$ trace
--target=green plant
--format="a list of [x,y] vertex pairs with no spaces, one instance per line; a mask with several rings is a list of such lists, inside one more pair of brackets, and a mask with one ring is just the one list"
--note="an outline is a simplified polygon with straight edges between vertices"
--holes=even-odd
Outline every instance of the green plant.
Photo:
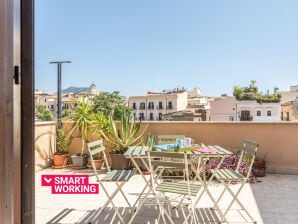
[[39,120],[46,121],[51,121],[53,120],[53,116],[50,111],[46,108],[46,106],[39,104],[35,106],[37,111],[36,116]]
[[93,113],[91,115],[92,125],[90,127],[93,131],[94,132],[99,134],[100,136],[102,132],[108,132],[109,128],[108,118],[102,112],[98,111],[99,112]]
[[56,127],[56,137],[57,147],[55,155],[56,154],[67,154],[69,149],[69,147],[71,143],[73,138],[67,134],[67,132],[61,128],[58,127],[58,124]]
[[249,87],[239,87],[235,86],[233,90],[233,94],[237,100],[255,100],[259,103],[274,102],[280,102],[281,95],[282,94],[278,93],[278,87],[274,87],[274,93],[272,94],[269,93],[269,91],[268,89],[266,94],[263,94],[261,91],[259,94],[258,89],[259,88],[255,86],[255,80],[251,80],[251,85],[250,83]]
[[75,121],[74,122],[72,129],[72,133],[77,130],[81,133],[80,134],[82,141],[81,155],[83,155],[84,150],[86,141],[87,141],[89,133],[89,129],[92,124],[93,115],[91,107],[88,104],[87,100],[83,97],[81,102],[78,102],[76,107],[75,110],[75,114],[71,116],[71,120]]
[[116,148],[116,153],[118,153],[122,154],[127,150],[129,146],[134,145],[138,145],[142,143],[141,141],[140,141],[143,136],[143,135],[147,128],[147,126],[139,133],[141,125],[141,121],[137,122],[136,123],[135,119],[130,117],[130,114],[126,113],[122,113],[121,116],[120,123],[117,127],[117,124],[111,115],[108,118],[109,129],[108,133],[101,131],[100,132],[106,141],[110,143],[112,146]]
[[100,112],[104,115],[108,117],[109,116],[113,116],[113,119],[118,120],[120,120],[123,113],[130,113],[131,109],[125,105],[125,104],[122,98],[119,94],[120,94],[119,91],[114,91],[110,93],[108,92],[102,92],[95,96],[93,100],[93,110],[95,113]]
[[157,138],[153,135],[149,134],[146,138],[145,142],[144,140],[144,145],[147,146],[149,146],[151,149],[155,143],[155,138]]

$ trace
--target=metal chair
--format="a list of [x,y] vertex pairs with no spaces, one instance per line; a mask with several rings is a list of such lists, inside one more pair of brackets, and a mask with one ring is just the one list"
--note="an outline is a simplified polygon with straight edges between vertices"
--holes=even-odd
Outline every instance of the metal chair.
[[[223,196],[225,192],[229,192],[232,197],[232,201],[229,204],[226,210],[223,214],[225,221],[227,220],[226,216],[229,211],[234,203],[237,203],[246,214],[250,218],[251,222],[256,223],[253,218],[248,212],[245,208],[243,204],[239,201],[238,196],[245,184],[248,180],[250,176],[253,164],[259,144],[255,142],[247,140],[244,140],[239,160],[237,165],[236,170],[230,169],[212,169],[211,171],[215,179],[224,185],[224,189],[217,200],[215,206],[219,208],[219,203]],[[240,165],[244,158],[248,163],[248,170],[240,172]],[[239,183],[240,185],[237,191],[235,193],[231,188],[231,184],[236,184],[234,183]]]
[[[96,212],[89,224],[91,224],[96,221],[96,220],[104,209],[111,203],[114,209],[116,214],[119,218],[121,222],[122,223],[126,223],[124,219],[118,210],[118,206],[113,202],[114,197],[120,192],[124,198],[128,205],[132,212],[134,210],[133,209],[126,196],[122,190],[123,185],[129,181],[129,180],[136,172],[132,170],[116,170],[110,171],[109,167],[107,158],[105,152],[105,147],[103,146],[103,142],[102,140],[98,140],[96,141],[87,143],[89,154],[90,152],[90,158],[94,173],[103,191],[107,197],[107,200],[101,208]],[[95,166],[93,159],[93,155],[97,154],[98,153],[103,153],[106,165],[108,167],[108,171],[109,171],[103,178],[99,178],[99,175]],[[116,188],[110,195],[104,183],[106,182],[113,182],[116,184]]]
[[[192,164],[189,160],[191,155],[186,153],[153,152],[148,152],[148,158],[151,175],[151,180],[153,192],[159,206],[160,212],[158,219],[158,223],[161,216],[165,224],[166,222],[165,216],[171,224],[175,223],[171,216],[171,209],[176,208],[182,208],[182,212],[184,219],[184,223],[188,223],[188,219],[191,218],[191,221],[197,223],[198,219],[195,213],[195,200],[197,195],[201,188],[201,185],[195,184],[190,182],[189,176]],[[185,180],[183,181],[170,182],[162,178],[162,174],[164,170],[173,168],[183,169],[185,173]],[[184,208],[188,208],[190,214],[185,214]],[[168,211],[164,206],[168,206]]]

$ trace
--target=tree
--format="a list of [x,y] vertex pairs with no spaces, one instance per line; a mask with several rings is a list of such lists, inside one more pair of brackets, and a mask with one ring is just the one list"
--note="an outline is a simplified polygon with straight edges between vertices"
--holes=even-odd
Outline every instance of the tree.
[[51,121],[53,120],[53,116],[49,110],[47,109],[45,105],[37,104],[36,107],[37,112],[36,116],[39,120],[46,121]]
[[108,117],[109,116],[113,116],[113,119],[118,120],[120,120],[123,113],[127,113],[130,114],[131,109],[127,107],[124,103],[120,95],[119,96],[119,91],[114,91],[110,93],[108,92],[102,92],[95,96],[93,100],[93,110],[95,113],[99,111]]
[[240,99],[240,98],[243,93],[243,92],[242,88],[235,86],[233,90],[233,94],[236,98],[237,100]]
[[251,80],[250,83],[251,81],[250,87],[255,87],[254,84],[255,86],[256,80]]

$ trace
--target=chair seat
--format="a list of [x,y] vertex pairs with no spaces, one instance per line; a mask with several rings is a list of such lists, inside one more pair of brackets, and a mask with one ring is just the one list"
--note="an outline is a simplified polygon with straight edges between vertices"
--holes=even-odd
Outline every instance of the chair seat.
[[132,176],[136,174],[137,173],[133,170],[113,170],[105,175],[101,180],[102,181],[128,181]]
[[[188,184],[184,182],[163,182],[159,184],[158,184],[156,188],[157,191],[170,193],[174,193],[183,195],[187,195],[189,194],[188,189]],[[196,196],[199,191],[201,187],[201,185],[195,184],[189,184],[190,188],[190,195],[192,196]]]
[[[215,178],[220,181],[240,181],[245,179],[245,177],[241,174],[235,171],[236,170],[228,169],[218,169],[215,174]],[[211,169],[212,175],[215,171],[215,169]]]

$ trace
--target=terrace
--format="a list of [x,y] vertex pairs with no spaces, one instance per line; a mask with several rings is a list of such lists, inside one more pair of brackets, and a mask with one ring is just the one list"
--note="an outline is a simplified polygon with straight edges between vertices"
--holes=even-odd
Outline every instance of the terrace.
[[[163,122],[142,122],[149,125],[146,132],[154,135],[165,134],[183,134],[192,138],[198,143],[213,144],[220,145],[231,150],[237,150],[243,139],[251,139],[261,144],[258,153],[259,158],[266,155],[267,167],[267,176],[262,178],[258,178],[256,182],[252,184],[247,183],[243,191],[241,192],[240,197],[258,223],[298,223],[298,217],[296,213],[298,203],[298,153],[297,149],[298,141],[298,123],[290,122],[285,123],[281,122],[276,123],[268,122]],[[35,204],[36,218],[36,223],[86,223],[96,209],[104,203],[103,195],[52,195],[49,188],[40,187],[40,179],[42,174],[64,173],[67,174],[78,173],[70,168],[59,170],[48,168],[50,159],[54,149],[54,139],[50,136],[44,137],[39,137],[41,133],[44,133],[49,130],[55,130],[55,123],[41,123],[35,125],[36,143],[36,179],[35,183],[36,189],[36,200]],[[154,223],[158,213],[158,209],[154,200],[150,198],[135,219],[135,223]],[[132,178],[132,184],[127,184],[124,189],[129,195],[129,200],[135,200],[138,192],[144,183],[141,179],[139,174]],[[202,217],[202,223],[208,223],[216,221],[210,210],[203,210],[199,207],[208,207],[211,202],[207,197],[203,197],[202,201],[198,204],[198,210]],[[113,213],[107,208],[102,215],[101,223],[110,223],[113,217]],[[75,139],[71,146],[70,153],[80,152],[80,139]],[[230,219],[235,223],[239,223],[243,222],[243,217],[236,213],[231,212]],[[212,194],[218,195],[223,186],[213,184],[210,189]],[[87,169],[78,172],[86,173],[90,174],[90,181],[95,182],[95,178],[92,174],[91,170]],[[125,210],[125,203],[119,197],[117,203],[120,208]],[[180,223],[177,216],[177,223]]]

